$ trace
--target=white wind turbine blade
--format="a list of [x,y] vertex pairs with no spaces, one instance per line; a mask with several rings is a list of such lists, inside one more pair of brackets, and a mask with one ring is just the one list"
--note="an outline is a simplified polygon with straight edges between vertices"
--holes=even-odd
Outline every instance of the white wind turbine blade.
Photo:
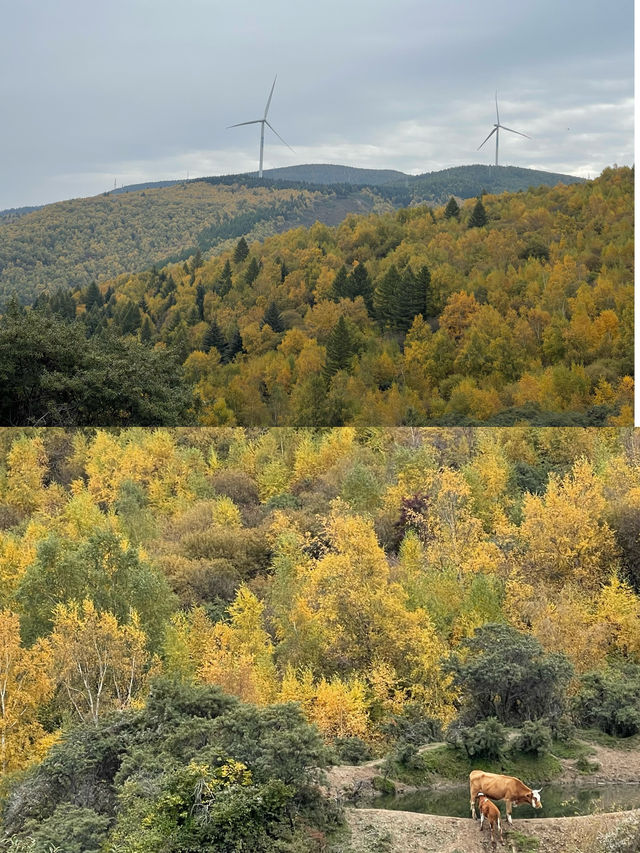
[[262,123],[263,120],[252,120],[254,121],[249,121],[235,124],[230,126],[227,126],[227,130],[228,129],[235,127],[242,126],[259,123]]
[[476,150],[480,150],[481,147],[490,139],[493,134],[497,132],[498,127],[496,126],[490,133]]
[[277,78],[277,75],[276,75],[273,82],[267,103],[265,108],[264,117],[262,118],[266,119],[266,118],[271,101]]
[[498,108],[497,91],[496,89],[495,96],[496,108],[497,124],[500,125],[500,122]]
[[500,125],[501,128],[525,137],[526,138],[531,139],[531,137],[507,127],[503,125]]
[[265,119],[265,122],[267,125],[274,133],[290,150],[294,151],[294,150],[277,132],[269,122]]

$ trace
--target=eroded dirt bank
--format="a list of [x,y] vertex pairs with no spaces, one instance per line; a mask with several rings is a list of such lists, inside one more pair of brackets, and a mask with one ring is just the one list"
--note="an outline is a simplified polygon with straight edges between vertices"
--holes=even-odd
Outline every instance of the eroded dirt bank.
[[[488,830],[479,833],[479,823],[468,819],[427,815],[417,813],[374,809],[348,809],[347,818],[351,831],[351,848],[354,853],[369,853],[373,850],[383,850],[387,853],[487,853],[491,848]],[[505,829],[505,845],[498,844],[497,849],[511,852],[522,849],[516,841],[516,833],[538,840],[537,853],[594,853],[598,848],[598,838],[611,831],[621,822],[640,816],[640,809],[635,811],[590,815],[581,817],[515,820],[512,830]]]

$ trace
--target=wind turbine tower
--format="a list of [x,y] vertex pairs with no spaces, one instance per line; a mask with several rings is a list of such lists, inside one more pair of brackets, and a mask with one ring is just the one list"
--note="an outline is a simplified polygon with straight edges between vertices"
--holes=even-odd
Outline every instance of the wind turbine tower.
[[274,79],[262,119],[255,120],[239,123],[228,127],[230,128],[253,124],[261,124],[260,146],[259,169],[258,174],[259,178],[263,178],[263,161],[264,141],[265,125],[267,125],[281,141],[284,144],[291,150],[293,150],[267,120],[268,111],[270,106],[277,77],[277,74]]
[[495,95],[496,109],[496,115],[497,121],[494,125],[493,129],[478,148],[479,151],[483,146],[491,137],[494,133],[496,136],[496,148],[495,165],[498,166],[499,164],[498,160],[499,156],[499,130],[502,129],[522,136],[531,140],[531,137],[518,131],[516,131],[501,124],[499,116],[497,96],[497,90]]

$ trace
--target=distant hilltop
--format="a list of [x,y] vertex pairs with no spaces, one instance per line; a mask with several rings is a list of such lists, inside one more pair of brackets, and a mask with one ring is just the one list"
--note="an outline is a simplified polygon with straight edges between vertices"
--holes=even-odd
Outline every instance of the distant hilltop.
[[[340,165],[311,164],[264,170],[264,177],[270,180],[301,182],[316,184],[345,184],[379,186],[398,186],[409,187],[427,195],[433,195],[433,201],[444,201],[444,196],[457,195],[462,198],[473,197],[483,191],[494,193],[526,189],[531,186],[580,183],[585,180],[576,176],[510,166],[491,166],[478,164],[454,167],[442,170],[415,175],[411,175],[395,170],[366,169]],[[246,173],[253,178],[258,173]]]

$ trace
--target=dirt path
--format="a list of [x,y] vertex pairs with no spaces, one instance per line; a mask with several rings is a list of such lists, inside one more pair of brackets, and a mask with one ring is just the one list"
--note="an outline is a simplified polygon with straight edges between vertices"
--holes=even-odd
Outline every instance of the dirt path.
[[[492,850],[488,830],[479,833],[479,823],[468,819],[426,815],[408,812],[367,809],[348,809],[347,818],[352,833],[351,846],[353,853],[370,853],[375,850],[391,853],[487,853]],[[537,853],[595,853],[598,837],[614,829],[618,823],[640,815],[640,809],[630,812],[591,815],[582,817],[515,820],[512,830],[505,829],[505,843],[496,849],[516,853],[520,848],[516,840],[518,833],[537,840]]]
[[640,749],[619,750],[597,745],[591,744],[595,754],[588,756],[589,761],[597,762],[600,766],[594,773],[582,774],[575,768],[575,761],[567,760],[562,760],[564,771],[561,777],[553,781],[561,783],[629,783],[633,782],[640,783]]

